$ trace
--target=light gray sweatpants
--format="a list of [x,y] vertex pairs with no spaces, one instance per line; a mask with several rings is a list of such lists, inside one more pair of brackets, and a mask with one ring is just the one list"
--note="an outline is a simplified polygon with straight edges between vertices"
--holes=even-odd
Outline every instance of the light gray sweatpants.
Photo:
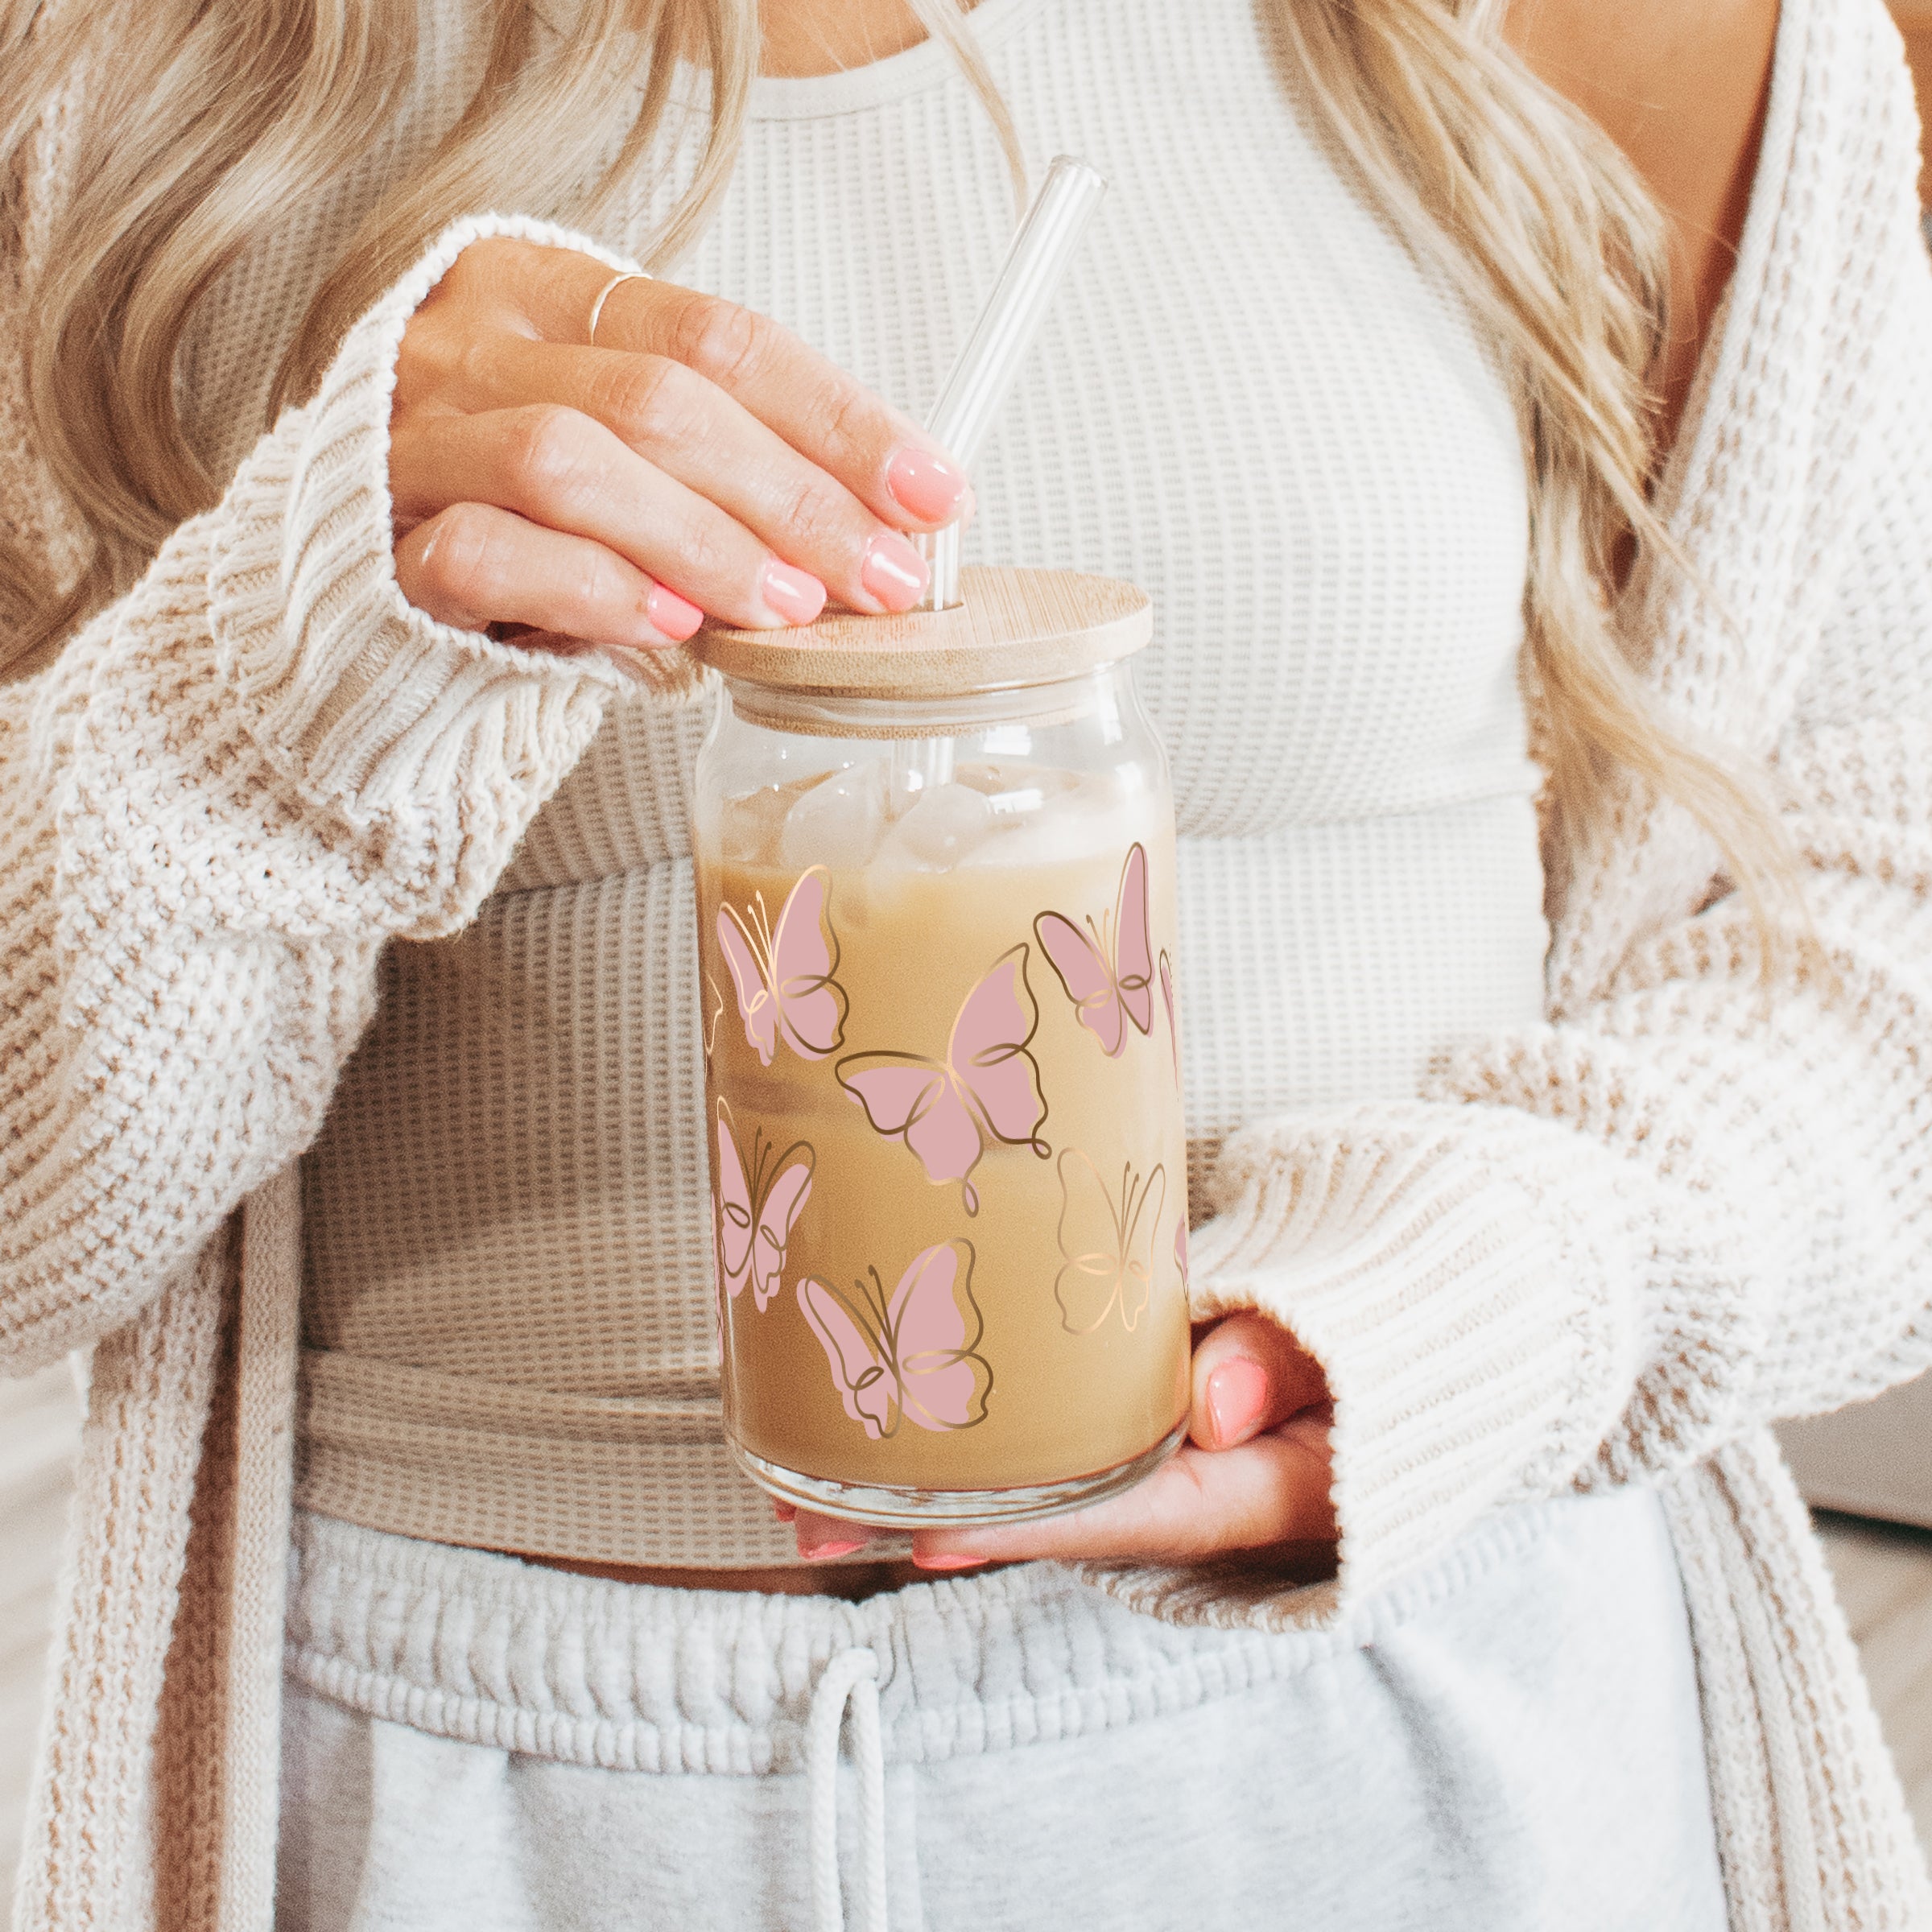
[[1382,1932],[1722,1932],[1724,1923],[1682,1591],[1658,1505],[1637,1492],[1520,1509],[1479,1527],[1445,1560],[1324,1633],[1183,1629],[1135,1613],[1052,1565],[920,1585],[864,1601],[629,1587],[305,1517],[299,1521],[291,1623],[279,1932],[752,1932],[752,1929],[1214,1928]]

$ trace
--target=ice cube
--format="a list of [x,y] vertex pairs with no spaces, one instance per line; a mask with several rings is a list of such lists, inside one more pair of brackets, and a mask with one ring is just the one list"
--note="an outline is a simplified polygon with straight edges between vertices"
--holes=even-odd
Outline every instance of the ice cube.
[[964,863],[974,867],[1016,867],[1071,863],[1126,840],[1119,788],[1106,774],[1098,774],[1040,801],[1036,808],[1022,815],[1001,817],[998,832],[980,844]]
[[879,846],[875,862],[881,869],[924,871],[947,870],[965,861],[986,836],[993,821],[993,806],[981,792],[960,783],[947,783],[924,791],[897,822]]
[[721,814],[720,838],[722,857],[729,862],[764,865],[778,863],[778,841],[785,821],[799,795],[793,789],[770,786],[724,801]]
[[870,861],[889,822],[886,779],[882,763],[874,761],[832,774],[801,795],[786,815],[778,842],[779,861],[786,867],[805,867],[819,863],[838,869],[861,869]]
[[1118,770],[1108,770],[1088,773],[1080,779],[1069,802],[1084,814],[1100,814],[1119,809],[1129,794],[1130,786],[1125,775]]
[[1026,868],[1066,863],[1082,857],[1087,844],[1063,824],[1050,819],[1005,828],[982,842],[963,863],[970,869]]
[[1018,761],[997,762],[974,762],[960,765],[955,774],[957,781],[989,796],[997,811],[1005,812],[1035,810],[1042,801],[1075,787],[1080,782],[1080,774],[1060,768]]

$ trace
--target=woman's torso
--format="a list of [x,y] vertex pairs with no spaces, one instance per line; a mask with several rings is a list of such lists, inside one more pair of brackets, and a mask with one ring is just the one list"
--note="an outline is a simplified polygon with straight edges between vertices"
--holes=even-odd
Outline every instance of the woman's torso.
[[[1540,1018],[1543,942],[1534,788],[1517,678],[1525,553],[1525,483],[1509,392],[1458,310],[1349,192],[1283,93],[1248,0],[983,0],[976,23],[1037,164],[1058,149],[1084,153],[1114,184],[1092,238],[980,470],[972,555],[1120,574],[1153,593],[1158,627],[1140,681],[1172,753],[1179,804],[1188,1128],[1195,1178],[1227,1133],[1270,1113],[1410,1094],[1431,1059],[1464,1038]],[[569,1776],[565,1810],[546,1824],[526,1804],[496,1842],[567,1841],[570,1897],[612,1884],[635,1915],[628,1845],[730,1922],[702,1835],[749,1810],[782,1832],[803,1814],[753,1743],[702,1782],[610,1770],[628,1670],[656,1687],[687,1657],[731,1658],[730,1682],[782,1732],[822,1695],[828,1652],[795,1633],[848,1612],[730,1593],[627,1590],[407,1542],[398,1534],[597,1562],[730,1567],[788,1562],[792,1544],[729,1464],[719,1435],[685,807],[704,712],[617,709],[472,929],[448,943],[390,949],[379,1014],[308,1163],[302,1501],[350,1523],[342,1550],[413,1595],[399,1608],[355,1580],[367,1625],[297,1595],[291,1664],[334,1715],[296,1707],[289,1736],[293,1848],[361,1884],[389,1841],[443,1898],[480,1868],[433,1836],[472,1819],[471,1793]],[[1082,1613],[1170,1657],[1178,1682],[1224,1684],[1227,1643],[1282,1682],[1268,1710],[1231,1699],[1189,1790],[1248,1856],[1261,1842],[1233,1800],[1282,1805],[1294,1752],[1331,1736],[1339,1800],[1282,1865],[1296,1889],[1359,1903],[1391,1849],[1380,1792],[1402,1788],[1458,1861],[1531,1889],[1479,1922],[1540,1925],[1579,1853],[1646,1837],[1651,1894],[1682,1925],[1721,1920],[1682,1597],[1656,1501],[1642,1495],[1513,1511],[1333,1633],[1333,1664],[1302,1670],[1298,1636],[1170,1628],[1094,1599]],[[684,279],[766,310],[915,412],[927,403],[1001,250],[1012,214],[996,145],[942,53],[923,50],[828,81],[762,85],[737,176]],[[1107,1713],[1118,1699],[1083,1679],[1086,1649],[1058,1641],[1019,1673],[1009,1647],[960,1651],[989,1713]],[[1040,1831],[1092,1836],[1057,1747],[1029,1760],[988,1756],[989,1790],[943,1807],[961,1831],[980,1831],[1009,1781]],[[1053,1592],[1055,1572],[1028,1570],[881,1595],[852,1608],[896,1696],[892,1632],[946,1605]],[[329,1780],[385,1752],[452,1752],[436,1816],[355,1806]],[[1170,1735],[1164,1693],[1133,1663],[1158,1725],[1117,1740],[1120,1788],[1140,1792]],[[528,1703],[495,1740],[434,1733],[481,1698]],[[1183,1864],[1193,1840],[1165,1806],[1140,1842]],[[671,1806],[593,1846],[584,1823],[625,1806]],[[441,1676],[369,1701],[419,1652]],[[641,202],[613,239],[634,248],[653,211]],[[530,1595],[532,1617],[505,1623],[502,1591]],[[1406,1657],[1430,1680],[1419,1700],[1401,1682]],[[246,393],[198,398],[246,419]],[[1447,1880],[1415,1894],[1431,1923]]]
[[[968,559],[1072,566],[1132,578],[1153,593],[1158,628],[1138,679],[1173,758],[1181,835],[1182,991],[1192,1177],[1230,1130],[1283,1109],[1411,1093],[1430,1060],[1461,1038],[1540,1017],[1543,931],[1531,766],[1517,679],[1526,539],[1525,478],[1510,395],[1463,314],[1347,186],[1291,102],[1246,0],[1173,10],[1129,0],[983,0],[973,19],[1036,166],[1056,151],[1079,151],[1109,176],[1112,189],[979,472]],[[390,949],[378,1014],[309,1161],[303,1500],[374,1527],[594,1562],[731,1567],[791,1561],[791,1540],[730,1464],[719,1435],[686,807],[706,711],[622,704],[531,832],[475,927],[451,942]],[[942,49],[928,45],[855,73],[761,85],[732,187],[680,278],[774,315],[915,413],[932,395],[1011,232],[1011,192],[990,127]],[[608,238],[634,250],[671,192],[641,188]]]

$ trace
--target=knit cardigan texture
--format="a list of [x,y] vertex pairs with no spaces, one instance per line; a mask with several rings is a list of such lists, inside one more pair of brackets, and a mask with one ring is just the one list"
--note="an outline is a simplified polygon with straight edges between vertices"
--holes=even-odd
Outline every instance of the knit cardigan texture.
[[[1659,700],[1686,729],[1769,762],[1822,954],[1761,952],[1709,841],[1678,808],[1626,786],[1563,885],[1543,1025],[1470,1046],[1414,1100],[1307,1112],[1258,1124],[1227,1147],[1192,1260],[1197,1313],[1258,1307],[1290,1327],[1322,1360],[1333,1389],[1340,1569],[1332,1584],[1291,1590],[1253,1566],[1093,1571],[1096,1582],[1163,1617],[1270,1625],[1325,1618],[1430,1559],[1500,1505],[1608,1484],[1652,1482],[1664,1496],[1690,1605],[1719,1843],[1735,1928],[1898,1927],[1932,1922],[1922,1863],[1819,1552],[1767,1425],[1872,1394],[1932,1361],[1932,292],[1912,196],[1915,122],[1897,40],[1877,0],[1785,0],[1768,122],[1739,262],[1658,502],[1691,568],[1633,581],[1617,616]],[[43,668],[0,688],[0,1373],[94,1345],[89,1409],[15,1926],[263,1929],[272,1922],[278,1719],[301,1244],[294,1166],[370,1013],[379,949],[460,929],[596,730],[617,676],[600,658],[535,655],[436,623],[402,601],[391,572],[386,434],[397,345],[412,308],[470,239],[498,231],[603,251],[542,224],[489,216],[456,225],[349,333],[312,401],[283,415],[213,509],[170,537],[140,582]],[[83,547],[33,447],[15,354],[0,371],[0,514],[68,569]],[[0,274],[0,304],[17,307],[64,176],[65,109],[45,120],[27,191],[26,257]],[[663,701],[688,697],[697,676],[675,658],[662,668]]]

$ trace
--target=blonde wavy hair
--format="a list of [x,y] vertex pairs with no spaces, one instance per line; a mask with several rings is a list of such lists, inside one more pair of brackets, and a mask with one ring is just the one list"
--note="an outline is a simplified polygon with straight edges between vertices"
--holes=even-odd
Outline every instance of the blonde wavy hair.
[[[1530,561],[1525,593],[1529,665],[1561,857],[1593,822],[1620,770],[1677,799],[1710,829],[1752,895],[1781,869],[1774,830],[1749,776],[1668,729],[1618,640],[1609,612],[1620,572],[1670,547],[1649,504],[1657,410],[1649,386],[1668,326],[1664,220],[1632,167],[1607,137],[1532,74],[1502,38],[1503,0],[1265,0],[1284,73],[1376,203],[1465,299],[1514,377],[1530,481]],[[47,646],[129,584],[171,528],[214,502],[221,486],[185,432],[175,392],[179,354],[189,315],[222,269],[384,129],[419,58],[418,0],[137,0],[114,10],[112,59],[86,60],[106,14],[89,0],[0,0],[0,147],[10,192],[9,255],[37,265],[23,295],[28,402],[41,452],[93,540],[76,584],[56,584],[28,547],[0,531],[0,669]],[[759,54],[758,0],[575,0],[573,24],[547,45],[530,0],[497,0],[484,76],[427,166],[393,186],[368,216],[311,305],[279,375],[270,411],[310,387],[345,329],[450,218],[503,206],[589,225],[640,167],[666,111],[676,58],[696,58],[713,76],[708,141],[690,186],[649,244],[648,264],[667,268],[697,236],[730,175]],[[23,181],[49,115],[63,121],[75,186],[43,237],[23,236]],[[908,0],[923,25],[952,47],[993,117],[1018,180],[1024,172],[1014,131],[954,0]]]

